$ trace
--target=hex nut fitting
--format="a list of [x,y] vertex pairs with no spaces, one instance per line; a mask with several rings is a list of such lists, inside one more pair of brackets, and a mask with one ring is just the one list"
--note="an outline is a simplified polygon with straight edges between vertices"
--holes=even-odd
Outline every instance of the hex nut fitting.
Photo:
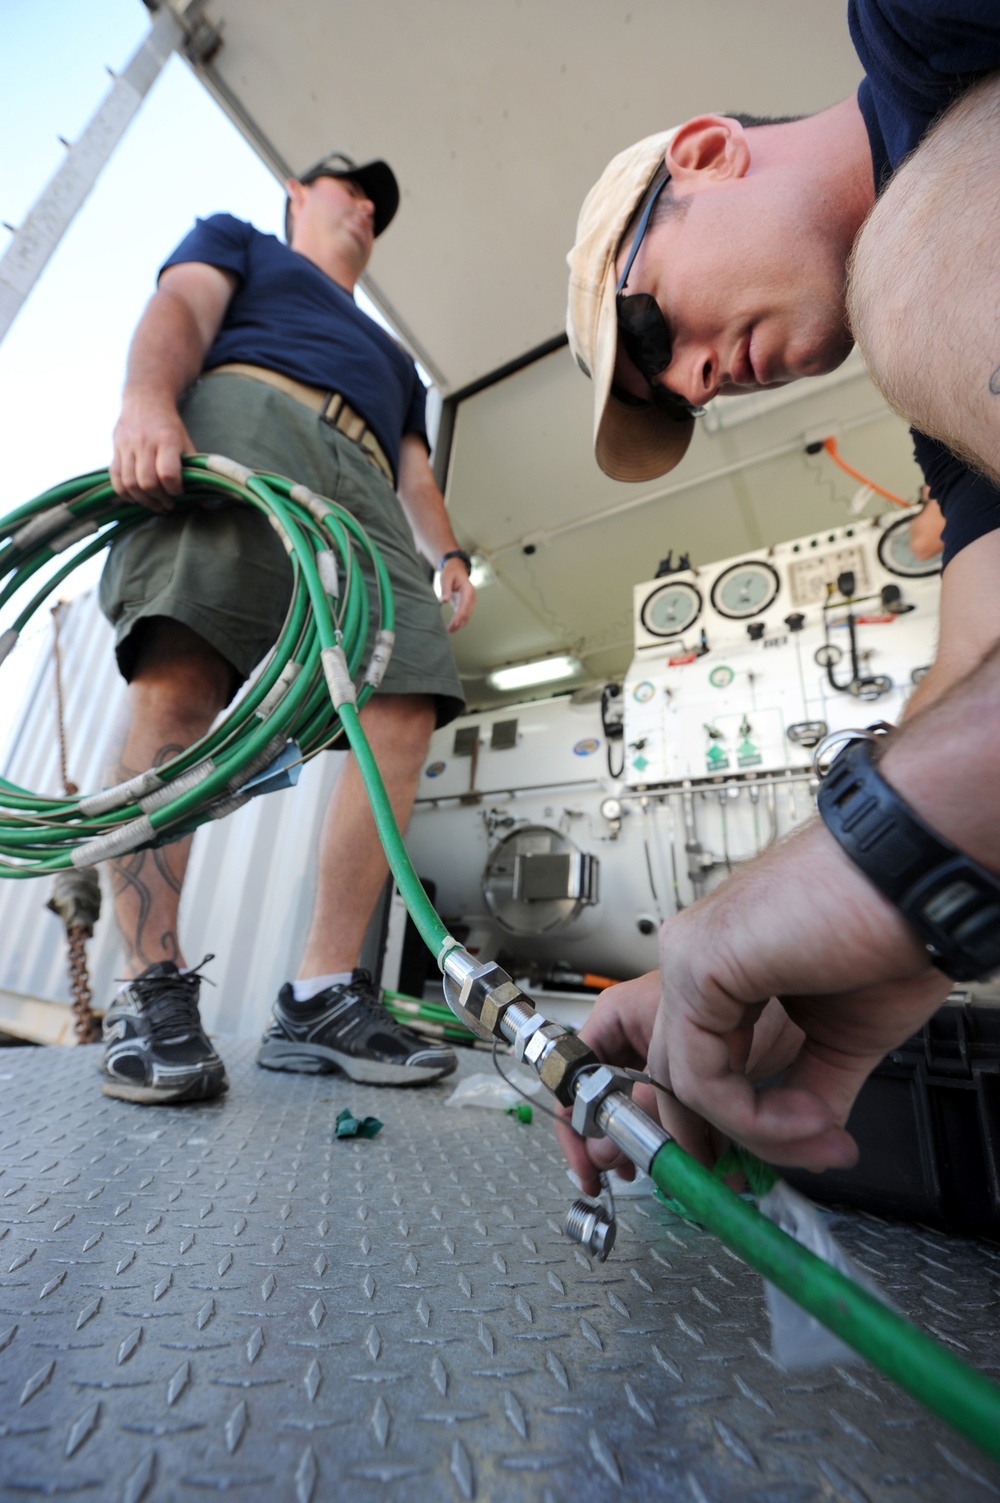
[[514,981],[509,980],[489,990],[483,998],[480,1014],[480,1021],[494,1038],[501,1039],[501,1022],[508,1009],[516,1003],[527,1000]]
[[520,1062],[524,1060],[527,1047],[534,1035],[545,1026],[547,1021],[543,1014],[535,1011],[531,1016],[517,1026],[514,1041],[512,1045],[512,1052],[516,1060]]
[[557,1098],[563,1106],[572,1106],[574,1097],[574,1082],[580,1070],[598,1062],[591,1049],[575,1035],[563,1032],[543,1058],[538,1072],[543,1083]]
[[583,1138],[601,1136],[597,1126],[597,1114],[600,1106],[607,1096],[616,1092],[631,1096],[633,1082],[623,1072],[607,1065],[601,1065],[578,1076],[573,1094],[571,1124],[575,1132]]
[[478,1022],[492,1037],[499,1037],[499,1023],[509,1006],[523,997],[522,993],[506,972],[494,962],[488,962],[463,980],[458,1000],[459,1006]]
[[542,1025],[533,1031],[524,1049],[524,1061],[540,1072],[540,1062],[545,1054],[566,1031],[560,1025],[543,1019]]

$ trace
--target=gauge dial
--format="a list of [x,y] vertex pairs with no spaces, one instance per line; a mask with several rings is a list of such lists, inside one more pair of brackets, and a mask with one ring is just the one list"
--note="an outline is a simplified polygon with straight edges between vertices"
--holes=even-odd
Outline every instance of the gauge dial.
[[693,584],[680,580],[673,580],[665,583],[651,593],[643,604],[640,615],[642,625],[651,635],[662,638],[669,638],[680,634],[692,625],[698,617],[702,608],[702,596]]
[[932,559],[920,560],[913,552],[910,545],[910,530],[914,517],[904,517],[891,524],[882,535],[878,544],[878,558],[888,571],[900,577],[910,578],[934,575],[941,572],[942,565],[940,553]]
[[779,576],[774,568],[763,560],[747,560],[731,566],[718,576],[711,589],[711,604],[722,615],[730,619],[745,619],[755,616],[767,608],[777,596],[780,586]]

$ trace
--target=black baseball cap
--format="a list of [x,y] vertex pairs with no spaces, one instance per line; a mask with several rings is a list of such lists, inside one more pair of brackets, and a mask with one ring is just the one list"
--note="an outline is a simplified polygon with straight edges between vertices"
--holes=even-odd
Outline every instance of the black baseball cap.
[[[298,177],[299,182],[306,185],[322,177],[338,179],[347,178],[357,182],[374,205],[373,233],[377,238],[390,224],[399,206],[400,195],[397,181],[391,167],[383,160],[379,159],[358,165],[347,153],[331,152]],[[291,238],[290,202],[286,202],[285,227],[287,240]]]

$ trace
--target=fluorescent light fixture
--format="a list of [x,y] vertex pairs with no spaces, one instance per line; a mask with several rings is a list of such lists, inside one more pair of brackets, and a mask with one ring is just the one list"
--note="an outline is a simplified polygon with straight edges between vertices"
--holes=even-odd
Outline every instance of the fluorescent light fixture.
[[486,676],[491,687],[503,691],[527,688],[543,684],[559,682],[577,677],[583,672],[583,663],[576,657],[569,654],[561,654],[491,670]]

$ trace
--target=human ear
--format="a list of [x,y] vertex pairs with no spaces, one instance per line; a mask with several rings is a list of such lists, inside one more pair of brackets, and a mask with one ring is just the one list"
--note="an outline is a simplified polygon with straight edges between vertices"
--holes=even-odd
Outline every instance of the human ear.
[[719,182],[742,177],[750,166],[750,151],[744,128],[736,119],[714,115],[703,115],[690,120],[678,128],[666,150],[665,162],[676,184],[691,188],[698,180]]

